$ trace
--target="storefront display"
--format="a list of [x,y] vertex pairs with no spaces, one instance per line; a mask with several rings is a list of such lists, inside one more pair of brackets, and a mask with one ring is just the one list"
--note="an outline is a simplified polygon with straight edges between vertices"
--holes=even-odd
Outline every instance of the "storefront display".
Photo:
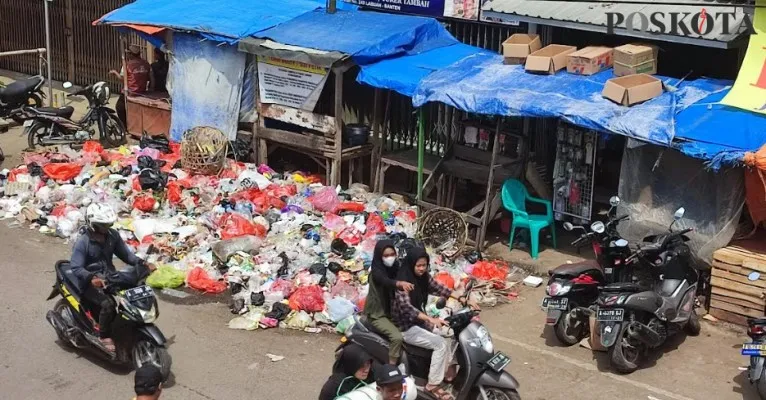
[[553,207],[556,220],[566,220],[565,216],[575,217],[574,223],[584,223],[590,221],[593,201],[594,175],[598,135],[595,131],[582,129],[559,121],[557,129],[557,143],[556,158],[553,177]]

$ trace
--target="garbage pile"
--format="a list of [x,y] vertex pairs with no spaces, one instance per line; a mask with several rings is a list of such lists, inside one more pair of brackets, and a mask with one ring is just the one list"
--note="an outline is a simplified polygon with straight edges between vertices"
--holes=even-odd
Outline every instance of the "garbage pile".
[[[416,209],[391,197],[370,193],[360,184],[343,190],[321,184],[322,177],[299,172],[279,173],[264,165],[259,166],[227,159],[223,171],[217,176],[191,175],[180,168],[181,152],[178,143],[153,144],[142,141],[139,145],[106,150],[96,142],[87,142],[81,152],[64,146],[55,152],[25,154],[23,165],[0,172],[0,217],[11,220],[11,224],[26,224],[42,233],[72,240],[82,233],[85,207],[94,202],[110,204],[121,217],[114,227],[139,256],[159,266],[146,283],[159,290],[183,286],[208,294],[231,293],[230,311],[235,314],[228,327],[248,330],[279,327],[317,332],[323,329],[343,331],[352,322],[351,316],[364,307],[370,263],[376,241],[385,237],[394,238],[401,247],[411,246],[416,229]],[[475,293],[485,307],[511,299],[508,278],[518,282],[525,277],[502,262],[483,260],[477,251],[454,260],[432,253],[432,274],[445,285],[456,289],[471,275],[485,282]]]

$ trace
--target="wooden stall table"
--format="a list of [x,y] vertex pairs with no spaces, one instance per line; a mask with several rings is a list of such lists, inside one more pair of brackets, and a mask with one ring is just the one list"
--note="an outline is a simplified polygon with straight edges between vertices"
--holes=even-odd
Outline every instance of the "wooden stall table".
[[165,92],[149,92],[140,94],[131,94],[126,97],[126,102],[127,130],[130,135],[135,137],[139,137],[145,132],[152,136],[157,136],[162,135],[168,137],[169,135],[171,119],[171,107],[169,94]]

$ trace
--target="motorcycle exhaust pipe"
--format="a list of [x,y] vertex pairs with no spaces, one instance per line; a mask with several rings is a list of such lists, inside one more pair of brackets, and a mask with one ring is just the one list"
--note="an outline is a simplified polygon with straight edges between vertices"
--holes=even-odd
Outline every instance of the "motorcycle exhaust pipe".
[[571,311],[571,317],[575,319],[582,320],[587,320],[593,313],[594,312],[590,309],[585,307],[577,307]]
[[627,332],[629,336],[642,342],[651,347],[658,346],[661,342],[661,338],[659,334],[648,326],[642,323],[638,322],[634,322],[627,326]]

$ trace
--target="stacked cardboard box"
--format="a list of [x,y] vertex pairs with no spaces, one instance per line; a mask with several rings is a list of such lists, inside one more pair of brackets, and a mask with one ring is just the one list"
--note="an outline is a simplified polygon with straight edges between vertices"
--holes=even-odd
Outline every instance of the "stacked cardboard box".
[[572,53],[568,55],[567,72],[575,74],[586,75],[592,75],[613,66],[613,49],[608,47],[594,46],[589,46]]
[[756,318],[763,317],[766,304],[766,254],[759,253],[749,249],[737,246],[731,246],[717,250],[713,255],[713,267],[711,273],[711,282],[712,290],[709,313],[716,318],[735,324],[746,326],[747,318]]
[[652,75],[657,73],[657,67],[658,47],[644,44],[627,44],[614,48],[614,72],[615,76],[623,76],[635,74],[648,74]]

